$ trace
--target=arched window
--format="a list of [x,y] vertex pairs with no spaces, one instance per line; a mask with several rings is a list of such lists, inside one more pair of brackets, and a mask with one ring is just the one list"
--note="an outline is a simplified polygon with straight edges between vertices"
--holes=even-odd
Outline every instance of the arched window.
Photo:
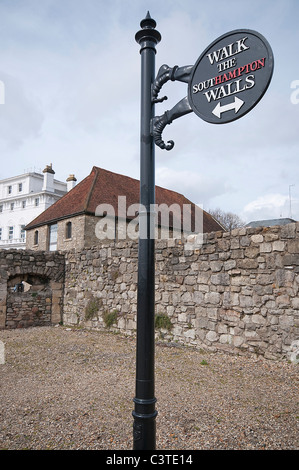
[[49,251],[56,251],[57,249],[57,238],[58,228],[57,223],[55,224],[49,225]]
[[71,222],[67,222],[66,225],[66,239],[70,239],[72,236],[72,224]]
[[34,245],[38,245],[38,234],[39,236],[38,231],[37,229],[34,233]]

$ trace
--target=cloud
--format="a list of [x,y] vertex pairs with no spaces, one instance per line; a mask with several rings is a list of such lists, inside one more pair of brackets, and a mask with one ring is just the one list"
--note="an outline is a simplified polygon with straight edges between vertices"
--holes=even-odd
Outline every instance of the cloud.
[[156,169],[156,184],[163,187],[173,190],[182,194],[196,204],[207,206],[212,198],[219,196],[231,190],[231,188],[219,177],[214,177],[210,178],[202,173],[192,171],[187,169],[179,170],[172,169],[168,167],[161,167]]
[[[42,0],[15,0],[15,2],[0,2],[0,12],[3,26],[0,32],[1,48],[1,69],[6,72],[0,76],[6,86],[6,105],[0,105],[0,151],[7,164],[1,168],[2,177],[9,177],[28,167],[42,167],[52,161],[58,179],[65,179],[71,171],[80,180],[89,173],[93,164],[139,179],[140,117],[140,60],[139,47],[134,38],[148,9],[155,20],[163,39],[157,46],[156,71],[164,62],[171,66],[192,64],[209,44],[219,36],[233,29],[244,28],[254,29],[265,35],[273,49],[275,62],[273,79],[266,94],[254,109],[241,119],[223,126],[216,126],[203,121],[193,113],[175,121],[162,132],[165,140],[173,139],[176,145],[170,153],[156,148],[156,183],[182,193],[191,200],[206,207],[219,207],[224,210],[254,218],[288,215],[288,195],[276,200],[270,196],[288,194],[288,185],[298,180],[298,166],[299,104],[291,104],[291,82],[299,79],[296,57],[298,8],[297,1],[285,0],[253,0],[248,9],[248,2],[232,0],[214,2],[212,11],[210,3],[199,5],[195,0],[152,0],[150,5],[144,0],[110,1],[86,0],[83,7],[79,0]],[[156,105],[156,115],[161,115],[187,95],[187,83],[169,82],[162,89],[168,100]],[[297,187],[292,191],[294,214],[299,196]]]
[[246,220],[249,221],[266,219],[285,218],[291,217],[291,215],[293,219],[296,212],[298,215],[299,205],[299,201],[295,199],[291,201],[291,208],[290,205],[290,199],[288,196],[278,193],[273,193],[271,194],[263,195],[252,201],[245,206],[242,213],[242,217]]
[[38,137],[40,134],[44,118],[40,105],[30,93],[26,92],[18,80],[14,77],[0,71],[0,76],[1,80],[4,84],[5,103],[0,105],[0,140],[3,145],[14,149],[20,147],[26,140]]

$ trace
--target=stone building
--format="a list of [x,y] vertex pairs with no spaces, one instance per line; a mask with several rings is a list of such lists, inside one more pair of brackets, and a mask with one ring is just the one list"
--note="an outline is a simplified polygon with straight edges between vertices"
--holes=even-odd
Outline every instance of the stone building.
[[[95,245],[106,240],[113,240],[134,239],[138,238],[138,225],[140,182],[135,179],[93,166],[91,173],[58,201],[33,220],[26,226],[27,236],[27,249],[48,251],[78,249]],[[171,238],[175,232],[177,237],[184,228],[184,223],[187,227],[187,233],[196,232],[196,226],[200,226],[200,232],[224,231],[223,227],[209,214],[201,209],[182,195],[176,192],[156,186],[156,205],[157,213],[156,224],[159,228],[159,234],[156,238]],[[196,220],[200,219],[199,225]]]

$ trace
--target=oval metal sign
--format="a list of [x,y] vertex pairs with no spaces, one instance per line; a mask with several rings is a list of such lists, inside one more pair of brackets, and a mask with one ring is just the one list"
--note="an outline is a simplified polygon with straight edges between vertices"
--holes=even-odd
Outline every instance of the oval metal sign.
[[200,56],[193,68],[188,87],[188,96],[190,105],[195,113],[205,121],[218,124],[231,122],[245,115],[259,102],[269,86],[273,73],[274,61],[272,49],[266,39],[260,34],[254,31],[245,29],[232,31],[216,39]]

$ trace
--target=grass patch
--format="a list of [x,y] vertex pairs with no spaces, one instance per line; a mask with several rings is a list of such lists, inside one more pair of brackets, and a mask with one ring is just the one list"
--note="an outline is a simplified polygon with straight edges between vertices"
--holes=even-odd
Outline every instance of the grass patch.
[[118,311],[116,309],[110,312],[106,310],[103,315],[103,320],[107,328],[111,327],[111,326],[117,322],[118,315]]
[[85,320],[91,320],[95,317],[96,317],[102,303],[101,299],[100,299],[93,297],[89,300],[89,301],[85,309]]
[[163,314],[157,314],[155,317],[155,328],[158,329],[165,329],[169,331],[173,328],[173,326],[170,319],[167,315]]

